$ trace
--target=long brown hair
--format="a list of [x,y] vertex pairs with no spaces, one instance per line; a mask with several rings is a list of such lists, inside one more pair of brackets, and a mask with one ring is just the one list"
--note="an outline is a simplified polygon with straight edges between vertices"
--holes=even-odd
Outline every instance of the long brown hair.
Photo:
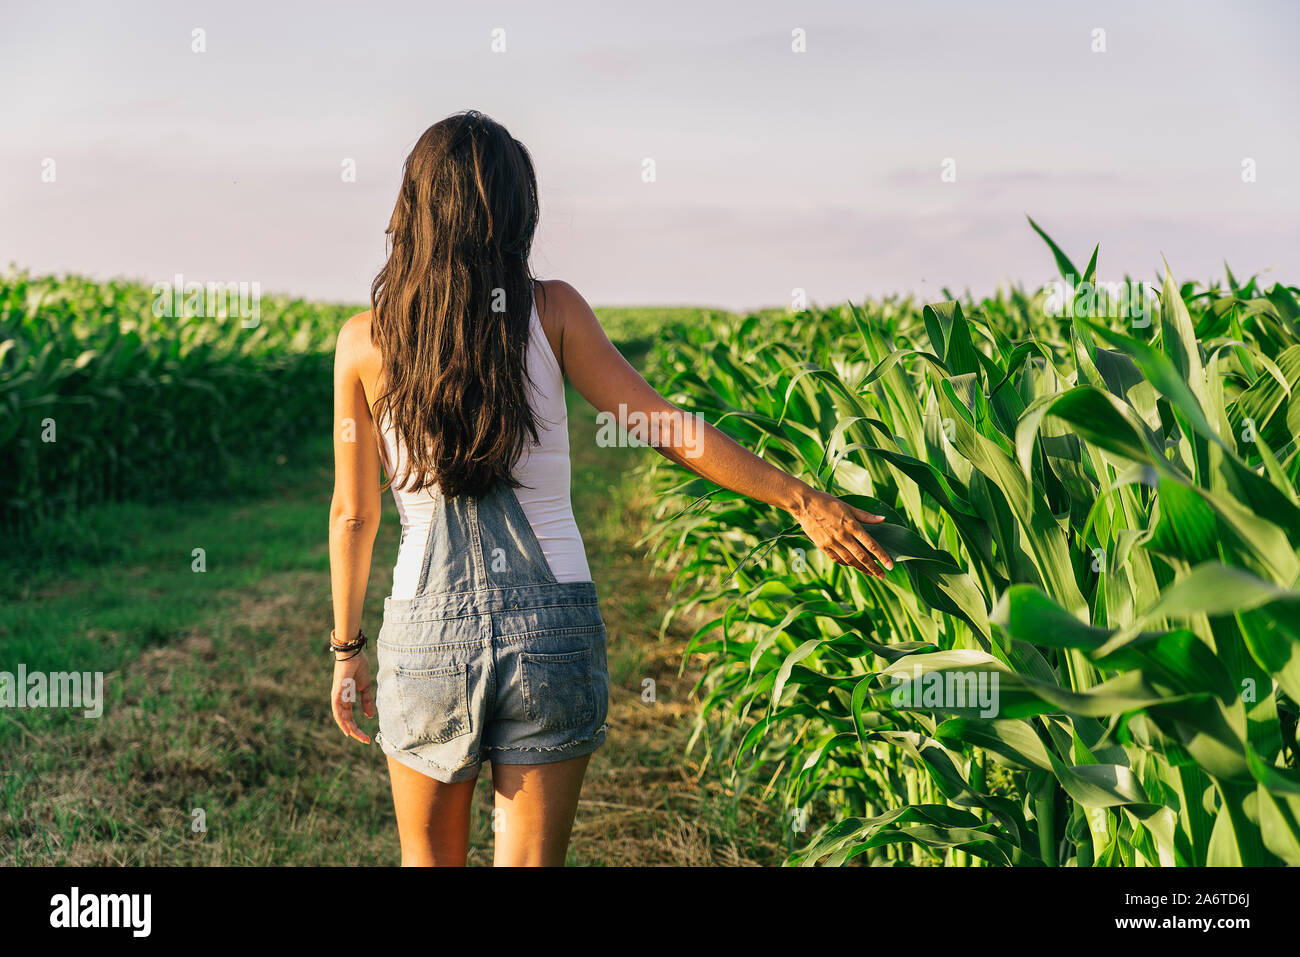
[[537,442],[537,420],[526,395],[525,360],[532,300],[531,245],[539,216],[536,178],[529,152],[503,126],[475,110],[445,118],[424,132],[405,161],[400,192],[387,232],[389,257],[371,286],[371,339],[381,356],[381,394],[375,401],[375,422],[391,422],[407,456],[402,476],[388,475],[397,488],[415,491],[437,485],[446,496],[483,496],[500,481],[519,488],[511,470],[528,441]]

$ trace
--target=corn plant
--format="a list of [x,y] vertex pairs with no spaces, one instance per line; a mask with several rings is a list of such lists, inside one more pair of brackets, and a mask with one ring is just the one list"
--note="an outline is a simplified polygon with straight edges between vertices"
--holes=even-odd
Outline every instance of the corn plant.
[[151,288],[128,282],[95,282],[74,276],[36,278],[16,273],[0,277],[0,521],[8,532],[30,531],[37,520],[93,502],[205,493],[224,486],[248,462],[270,462],[293,452],[307,435],[328,432],[332,341],[349,310],[342,306],[318,306],[276,297],[263,300],[261,318],[254,326],[225,315],[204,316],[192,302],[172,317],[158,316]]
[[[1157,305],[1142,322],[1048,310],[1048,290],[918,306],[908,299],[711,324],[658,346],[652,372],[680,406],[702,414],[765,459],[888,521],[869,529],[896,559],[885,581],[833,564],[809,544],[786,516],[658,463],[648,473],[662,499],[651,541],[658,561],[676,570],[674,613],[709,610],[688,649],[708,664],[697,688],[704,704],[693,742],[737,768],[772,773],[804,830],[791,863],[1129,866],[1300,863],[1300,795],[1296,727],[1300,685],[1300,508],[1297,504],[1300,332],[1296,288],[1228,279],[1228,288],[1176,285],[1166,267]],[[1063,276],[1094,282],[1098,254],[1080,271],[1044,233]],[[976,687],[996,689],[994,708],[974,700]]]

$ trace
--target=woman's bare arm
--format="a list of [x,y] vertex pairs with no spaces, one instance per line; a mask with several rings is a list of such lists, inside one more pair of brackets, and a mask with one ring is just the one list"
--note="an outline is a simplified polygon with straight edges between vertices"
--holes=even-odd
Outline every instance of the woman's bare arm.
[[862,526],[884,520],[817,489],[754,455],[700,417],[690,416],[667,401],[629,364],[608,339],[588,304],[570,285],[553,280],[546,284],[546,309],[557,309],[561,335],[560,363],[567,378],[598,411],[620,416],[620,405],[630,421],[635,415],[652,424],[653,444],[662,455],[719,485],[784,510],[795,518],[812,541],[838,563],[851,565],[882,578],[881,564],[891,570],[894,562]]
[[[380,468],[373,422],[360,372],[369,352],[368,312],[348,320],[340,332],[336,346],[334,376],[334,440],[335,482],[329,517],[329,549],[335,634],[340,643],[354,638],[361,626],[361,617],[369,576],[374,541],[381,517]],[[343,732],[367,744],[370,739],[353,721],[353,704],[359,702],[367,718],[376,714],[367,655],[363,653],[336,661],[331,705],[335,719]]]

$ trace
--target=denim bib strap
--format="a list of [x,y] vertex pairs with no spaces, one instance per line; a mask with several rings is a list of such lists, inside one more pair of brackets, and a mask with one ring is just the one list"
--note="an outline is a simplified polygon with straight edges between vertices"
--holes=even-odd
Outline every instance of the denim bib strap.
[[450,500],[437,491],[438,503],[431,522],[419,578],[417,597],[452,594],[531,585],[558,583],[513,489],[500,481],[490,492],[480,498],[460,495]]

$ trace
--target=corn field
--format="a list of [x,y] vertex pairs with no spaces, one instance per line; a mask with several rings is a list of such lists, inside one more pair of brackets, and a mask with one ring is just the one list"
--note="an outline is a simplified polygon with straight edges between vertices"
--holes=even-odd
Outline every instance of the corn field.
[[[868,528],[897,562],[884,581],[835,564],[811,546],[788,516],[657,463],[647,470],[661,502],[650,541],[658,562],[675,570],[674,616],[689,608],[708,612],[689,649],[707,664],[693,746],[783,794],[794,833],[792,864],[1132,866],[1300,864],[1300,771],[1297,767],[1297,703],[1300,699],[1300,509],[1297,501],[1300,419],[1300,309],[1296,288],[1227,278],[1227,287],[1175,283],[1166,266],[1157,305],[1144,320],[1116,319],[1113,298],[1064,317],[1047,289],[925,305],[902,299],[712,323],[657,346],[648,378],[685,410],[697,412],[770,462],[888,521]],[[1042,233],[1070,284],[1095,281],[1097,256],[1081,271]],[[976,686],[995,689],[995,708],[974,701]]]
[[352,309],[278,298],[263,299],[257,322],[206,311],[205,300],[182,301],[172,315],[158,315],[156,291],[142,284],[11,273],[0,277],[0,523],[7,532],[30,530],[37,521],[95,502],[201,495],[237,482],[253,466],[290,454],[306,436],[329,433],[333,336]]

